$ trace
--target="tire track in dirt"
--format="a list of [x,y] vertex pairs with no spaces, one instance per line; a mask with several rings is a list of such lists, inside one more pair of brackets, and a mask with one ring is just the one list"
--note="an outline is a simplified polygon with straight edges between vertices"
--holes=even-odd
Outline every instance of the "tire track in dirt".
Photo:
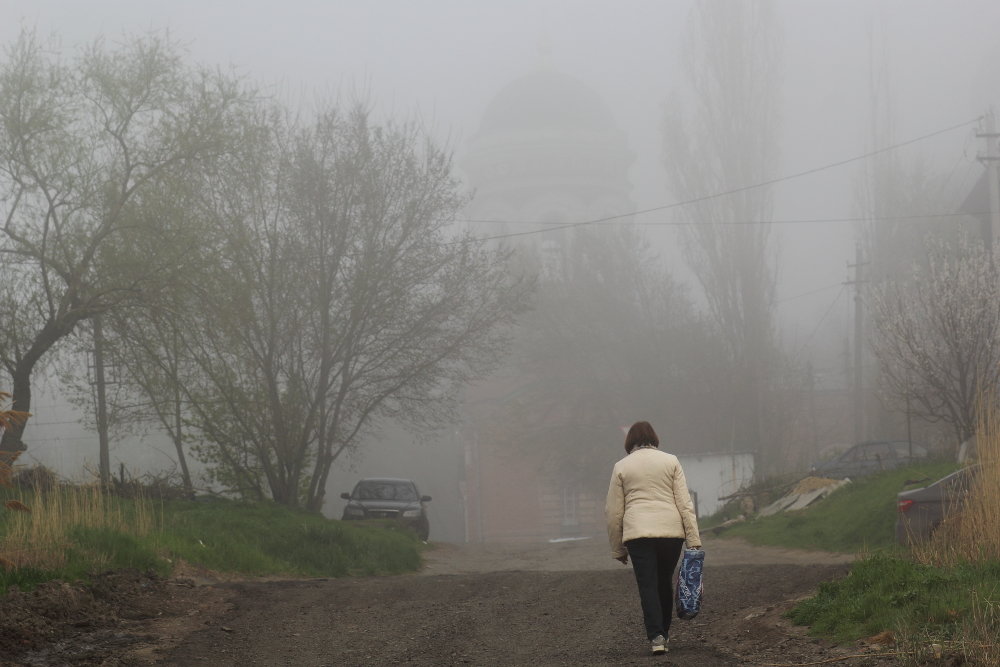
[[[702,613],[692,621],[674,621],[670,652],[665,657],[649,655],[631,569],[612,560],[602,539],[572,542],[492,545],[433,544],[425,555],[427,564],[421,574],[354,579],[231,583],[217,585],[228,592],[230,608],[187,635],[177,647],[149,658],[157,664],[182,665],[461,665],[739,665],[799,664],[840,658],[864,650],[857,647],[836,647],[809,637],[782,617],[795,600],[810,594],[820,582],[845,575],[853,556],[756,547],[729,539],[706,539],[706,598]],[[869,655],[836,664],[891,664],[890,660]]]

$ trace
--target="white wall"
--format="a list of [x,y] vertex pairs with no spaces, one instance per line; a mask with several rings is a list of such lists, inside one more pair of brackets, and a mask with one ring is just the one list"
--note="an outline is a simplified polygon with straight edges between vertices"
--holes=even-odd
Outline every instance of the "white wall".
[[720,509],[724,503],[719,498],[732,494],[751,481],[754,470],[754,462],[753,455],[748,453],[731,454],[686,455],[678,457],[683,468],[689,489],[697,493],[699,517],[711,515]]

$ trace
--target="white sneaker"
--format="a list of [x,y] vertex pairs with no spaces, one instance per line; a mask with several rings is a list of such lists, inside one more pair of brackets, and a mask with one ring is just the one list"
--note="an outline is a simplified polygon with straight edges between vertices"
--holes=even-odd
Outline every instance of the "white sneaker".
[[668,640],[663,637],[663,635],[658,635],[651,641],[651,650],[653,654],[662,654],[667,652],[667,644]]

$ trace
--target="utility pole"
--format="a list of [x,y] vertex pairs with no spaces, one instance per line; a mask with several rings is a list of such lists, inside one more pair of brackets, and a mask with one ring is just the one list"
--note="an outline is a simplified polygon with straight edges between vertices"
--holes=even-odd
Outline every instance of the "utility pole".
[[854,440],[856,444],[865,440],[863,361],[864,321],[864,306],[862,298],[862,286],[865,281],[863,275],[863,268],[866,264],[863,260],[863,251],[860,241],[856,243],[856,262],[848,267],[855,269],[854,279],[847,284],[854,284],[855,292],[854,300],[855,304],[853,366],[852,378],[853,382],[853,406]]
[[812,437],[811,447],[813,458],[817,457],[819,453],[819,430],[816,403],[816,374],[811,362],[807,362],[806,369],[806,374],[809,418]]
[[998,162],[1000,162],[1000,147],[998,147],[996,123],[995,111],[991,106],[983,118],[983,131],[977,133],[977,137],[985,139],[987,149],[977,157],[986,166],[989,191],[990,221],[990,228],[989,233],[984,235],[987,241],[987,249],[991,258],[993,254],[993,248],[1000,236],[1000,181],[998,181]]
[[93,318],[94,365],[94,381],[96,393],[96,420],[99,439],[99,473],[102,486],[108,486],[111,480],[106,397],[106,388],[103,343],[102,319],[99,314]]
[[907,370],[907,385],[905,407],[906,405],[906,425],[908,448],[908,457],[911,462],[913,459],[913,448],[911,420],[911,391],[910,372]]

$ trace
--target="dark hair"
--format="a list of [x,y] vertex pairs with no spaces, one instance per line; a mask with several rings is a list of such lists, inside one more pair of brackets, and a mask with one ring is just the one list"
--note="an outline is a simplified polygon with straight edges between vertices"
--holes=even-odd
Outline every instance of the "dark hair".
[[630,453],[636,447],[644,445],[651,445],[658,448],[659,442],[658,438],[650,423],[646,421],[640,421],[633,424],[626,435],[624,446],[627,453]]

